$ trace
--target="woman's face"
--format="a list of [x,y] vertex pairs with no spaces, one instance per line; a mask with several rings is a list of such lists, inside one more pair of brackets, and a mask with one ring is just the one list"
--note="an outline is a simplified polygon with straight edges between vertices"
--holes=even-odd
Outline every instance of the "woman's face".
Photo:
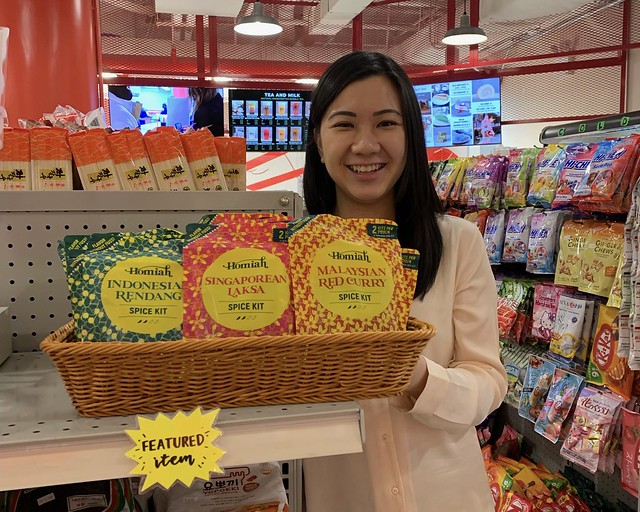
[[344,217],[380,217],[394,219],[395,211],[394,186],[402,173],[406,162],[406,139],[400,98],[389,79],[383,76],[373,76],[355,82],[346,87],[328,108],[321,122],[316,141],[321,158],[336,186],[336,215]]

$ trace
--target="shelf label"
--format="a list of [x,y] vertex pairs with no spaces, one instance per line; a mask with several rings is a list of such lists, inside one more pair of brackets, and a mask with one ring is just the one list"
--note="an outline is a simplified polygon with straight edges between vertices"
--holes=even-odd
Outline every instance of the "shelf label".
[[153,419],[137,416],[139,430],[125,430],[136,446],[124,454],[138,464],[130,473],[141,477],[140,491],[144,492],[156,484],[167,489],[179,481],[189,488],[195,479],[209,480],[211,472],[224,473],[217,463],[225,451],[212,444],[223,433],[214,427],[220,408],[203,414],[200,407],[188,414],[179,411],[172,418],[160,413]]

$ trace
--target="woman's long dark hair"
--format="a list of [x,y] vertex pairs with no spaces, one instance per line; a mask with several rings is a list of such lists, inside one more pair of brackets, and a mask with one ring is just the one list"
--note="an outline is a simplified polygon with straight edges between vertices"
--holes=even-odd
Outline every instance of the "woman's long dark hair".
[[437,195],[428,169],[422,120],[417,99],[412,85],[407,75],[393,59],[380,53],[359,51],[343,56],[328,67],[318,83],[312,95],[303,182],[304,195],[307,209],[310,214],[334,213],[336,205],[336,187],[320,158],[315,138],[316,133],[329,107],[340,93],[351,83],[373,76],[385,76],[392,82],[400,97],[406,137],[407,155],[405,168],[395,187],[395,203],[399,240],[402,247],[417,249],[420,253],[418,278],[415,297],[422,299],[433,284],[442,258],[442,236],[438,226],[438,214],[443,213],[443,206]]

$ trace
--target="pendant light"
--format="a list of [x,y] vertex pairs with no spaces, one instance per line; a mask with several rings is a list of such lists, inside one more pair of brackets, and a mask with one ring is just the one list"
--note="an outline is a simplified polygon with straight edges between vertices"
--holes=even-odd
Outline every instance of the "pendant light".
[[250,15],[244,16],[235,24],[234,28],[235,32],[246,35],[255,36],[265,36],[279,34],[283,29],[276,19],[270,16],[264,14],[262,4],[259,0],[255,0],[253,11]]
[[448,30],[441,42],[448,45],[460,46],[465,45],[475,45],[486,41],[487,37],[484,31],[478,27],[470,27],[470,18],[466,11],[467,3],[465,0],[464,5],[464,11],[460,19],[460,23],[458,27]]

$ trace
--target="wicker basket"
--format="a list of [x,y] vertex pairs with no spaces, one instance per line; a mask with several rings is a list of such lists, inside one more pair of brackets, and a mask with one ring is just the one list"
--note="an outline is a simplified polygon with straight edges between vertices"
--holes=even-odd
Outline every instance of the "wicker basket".
[[49,355],[57,367],[75,407],[81,415],[95,417],[190,410],[198,406],[207,408],[326,402],[385,397],[399,394],[408,383],[418,357],[435,330],[431,325],[411,319],[406,331],[220,338],[146,343],[112,342],[75,342],[73,322],[60,328],[41,342],[41,349]]

